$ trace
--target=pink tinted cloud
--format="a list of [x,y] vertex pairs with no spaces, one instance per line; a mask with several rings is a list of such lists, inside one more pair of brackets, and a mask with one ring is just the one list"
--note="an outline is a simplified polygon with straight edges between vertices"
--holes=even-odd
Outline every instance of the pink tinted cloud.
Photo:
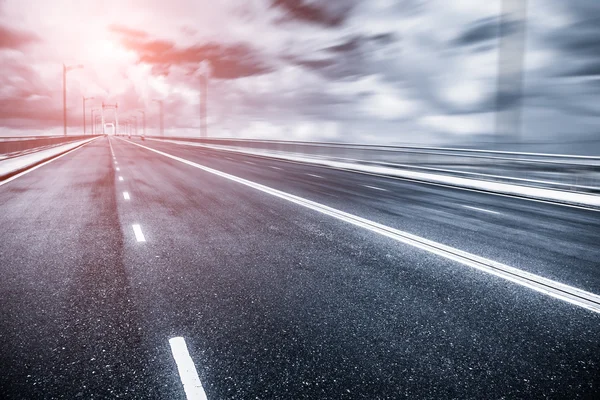
[[111,30],[119,36],[121,44],[126,48],[135,52],[138,56],[138,62],[150,64],[155,67],[154,72],[162,75],[168,71],[168,67],[172,65],[188,66],[194,70],[198,68],[199,63],[206,60],[211,64],[212,76],[218,79],[234,79],[247,76],[264,74],[272,70],[259,52],[247,44],[242,43],[227,45],[214,42],[202,43],[187,47],[179,46],[173,41],[154,39],[146,32],[118,27],[112,27]]
[[18,30],[4,26],[0,25],[0,49],[19,49],[24,47],[30,44],[40,41],[40,38],[35,34]]

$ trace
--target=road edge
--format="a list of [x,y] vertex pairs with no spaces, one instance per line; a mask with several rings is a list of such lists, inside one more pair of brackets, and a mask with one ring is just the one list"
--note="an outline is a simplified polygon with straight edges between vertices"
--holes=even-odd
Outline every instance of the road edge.
[[26,166],[2,175],[0,175],[0,186],[10,181],[17,176],[26,172],[49,162],[57,158],[65,155],[70,152],[74,151],[90,143],[95,140],[100,139],[97,137],[88,140],[72,148],[60,152],[35,162]]

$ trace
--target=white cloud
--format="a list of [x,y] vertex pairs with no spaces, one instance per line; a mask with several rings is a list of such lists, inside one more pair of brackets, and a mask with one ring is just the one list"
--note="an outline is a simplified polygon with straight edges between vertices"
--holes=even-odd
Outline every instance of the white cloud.
[[395,119],[406,118],[415,112],[417,108],[414,103],[401,98],[397,95],[387,92],[389,93],[378,93],[370,95],[363,100],[362,105],[363,110],[370,116],[378,118],[391,120]]
[[459,135],[466,135],[489,134],[493,132],[494,113],[481,113],[477,114],[442,115],[433,115],[425,116],[419,119],[419,124],[424,128],[428,128],[438,132]]

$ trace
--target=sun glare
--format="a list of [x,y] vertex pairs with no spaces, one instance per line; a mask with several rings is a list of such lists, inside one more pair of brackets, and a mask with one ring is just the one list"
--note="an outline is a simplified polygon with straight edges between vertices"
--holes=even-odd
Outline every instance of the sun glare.
[[92,48],[93,51],[99,58],[114,61],[119,61],[124,59],[128,57],[128,52],[121,46],[108,39],[99,39],[96,43]]
[[86,59],[94,65],[116,65],[124,63],[131,62],[133,54],[118,43],[108,39],[101,38],[96,40],[91,40],[86,48]]

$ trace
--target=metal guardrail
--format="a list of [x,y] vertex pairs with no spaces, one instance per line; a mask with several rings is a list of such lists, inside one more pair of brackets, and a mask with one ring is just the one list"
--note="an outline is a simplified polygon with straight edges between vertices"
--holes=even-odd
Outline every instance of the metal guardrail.
[[21,152],[38,148],[52,146],[95,137],[99,135],[88,135],[66,136],[60,135],[62,136],[34,136],[12,137],[0,137],[0,155],[10,156],[13,153]]
[[155,137],[150,138],[193,142],[224,149],[267,152],[274,156],[301,156],[370,165],[378,165],[461,177],[580,192],[600,193],[600,157],[522,152],[516,152],[438,147],[412,146],[369,145],[353,143],[312,142],[242,139],[212,138]]

